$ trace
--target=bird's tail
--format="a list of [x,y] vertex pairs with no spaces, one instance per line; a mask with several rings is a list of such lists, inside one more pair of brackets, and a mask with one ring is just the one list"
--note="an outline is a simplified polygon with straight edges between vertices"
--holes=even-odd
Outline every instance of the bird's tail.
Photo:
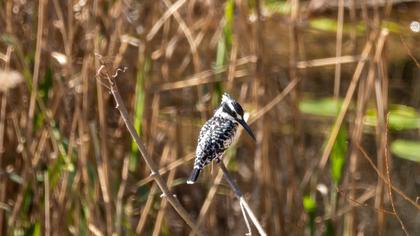
[[187,184],[194,184],[197,180],[199,176],[201,170],[198,168],[194,168],[190,176],[187,181]]

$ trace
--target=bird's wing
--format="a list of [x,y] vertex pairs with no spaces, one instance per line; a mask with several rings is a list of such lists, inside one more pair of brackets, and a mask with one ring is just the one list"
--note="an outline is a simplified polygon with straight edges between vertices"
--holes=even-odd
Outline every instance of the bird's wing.
[[231,121],[226,119],[222,119],[217,122],[210,123],[209,126],[208,133],[204,133],[205,141],[203,139],[202,143],[203,151],[212,159],[223,153],[230,145],[233,139],[236,129],[236,125]]

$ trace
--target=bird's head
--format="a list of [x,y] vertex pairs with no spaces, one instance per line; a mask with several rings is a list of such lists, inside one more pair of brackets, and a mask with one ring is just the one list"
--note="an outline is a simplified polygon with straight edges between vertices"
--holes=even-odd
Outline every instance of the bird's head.
[[241,124],[251,137],[255,140],[255,136],[252,131],[251,129],[245,121],[243,115],[244,117],[244,113],[243,109],[240,104],[226,93],[224,93],[222,97],[221,105],[220,106],[217,110],[215,116],[222,116],[229,119],[233,120]]

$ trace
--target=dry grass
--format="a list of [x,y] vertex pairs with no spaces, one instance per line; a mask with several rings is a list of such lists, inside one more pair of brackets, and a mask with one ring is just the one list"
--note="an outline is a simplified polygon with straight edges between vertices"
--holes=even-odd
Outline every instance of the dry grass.
[[[420,7],[418,3],[400,1],[394,4],[357,3],[341,0],[334,4],[319,6],[317,1],[234,1],[187,1],[183,0],[143,1],[124,0],[108,1],[26,1],[0,0],[0,235],[192,235],[194,228],[197,235],[244,235],[248,230],[242,214],[243,209],[223,179],[223,172],[214,167],[208,167],[198,183],[192,186],[184,184],[191,168],[199,128],[212,114],[223,91],[227,90],[243,104],[257,138],[255,143],[241,135],[226,154],[227,169],[232,173],[255,216],[268,235],[372,235],[419,235],[420,225],[416,221],[419,210],[418,163],[396,158],[390,151],[390,143],[397,137],[419,138],[418,128],[402,131],[389,130],[388,112],[392,103],[410,105],[419,111],[420,99],[418,33],[410,32],[408,25],[416,17]],[[304,113],[299,104],[308,97],[317,98],[326,96],[344,100],[334,118]],[[111,84],[96,77],[98,69],[112,76],[118,68],[127,68]],[[370,108],[375,111],[376,127],[367,127],[364,119]],[[118,111],[112,90],[113,86],[119,90],[118,109],[123,103],[128,111]],[[251,225],[253,235],[263,232]],[[344,165],[334,170],[341,159]]]

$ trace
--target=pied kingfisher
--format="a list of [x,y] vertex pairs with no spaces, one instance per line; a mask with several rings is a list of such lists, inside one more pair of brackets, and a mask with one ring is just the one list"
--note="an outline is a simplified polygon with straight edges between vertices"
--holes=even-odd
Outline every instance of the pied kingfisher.
[[195,183],[201,170],[213,160],[219,161],[225,151],[231,144],[235,135],[238,124],[241,124],[255,141],[255,137],[251,129],[243,119],[244,112],[240,104],[237,102],[226,93],[224,93],[222,97],[222,102],[212,118],[207,121],[201,129],[199,134],[193,171],[187,181],[187,184],[191,184]]

